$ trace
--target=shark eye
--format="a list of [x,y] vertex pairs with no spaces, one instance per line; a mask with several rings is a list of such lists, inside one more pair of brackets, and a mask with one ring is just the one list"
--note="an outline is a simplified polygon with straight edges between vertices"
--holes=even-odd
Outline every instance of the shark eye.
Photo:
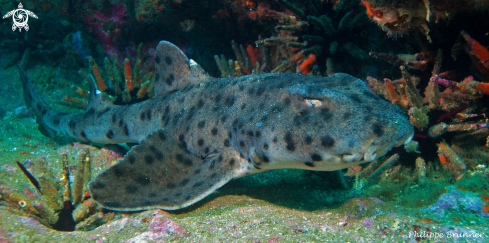
[[308,98],[304,99],[305,104],[310,108],[317,108],[321,106],[322,106],[323,102],[321,100],[317,99],[306,99]]

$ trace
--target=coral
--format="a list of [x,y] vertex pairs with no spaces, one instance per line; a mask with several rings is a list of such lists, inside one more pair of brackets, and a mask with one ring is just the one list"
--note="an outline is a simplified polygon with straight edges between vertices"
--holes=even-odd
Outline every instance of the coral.
[[487,1],[467,0],[415,0],[411,1],[391,0],[361,0],[364,7],[366,8],[369,18],[378,24],[390,36],[396,36],[404,34],[413,29],[421,32],[426,36],[427,40],[431,42],[431,38],[429,32],[428,24],[433,22],[437,24],[440,20],[451,18],[459,12],[466,10],[474,10],[489,9],[489,4]]
[[[138,48],[134,66],[132,69],[129,58],[125,58],[121,67],[118,63],[117,58],[114,54],[111,58],[105,57],[104,62],[107,75],[110,82],[105,81],[101,74],[101,70],[93,58],[89,57],[89,64],[94,77],[94,80],[98,87],[98,89],[106,94],[108,98],[116,104],[125,104],[133,102],[139,102],[145,100],[154,96],[153,89],[154,77],[151,65],[146,65],[143,69],[142,62],[144,58],[143,53],[143,46],[141,43]],[[75,97],[65,96],[63,100],[58,103],[80,109],[85,109],[87,105],[86,101]],[[81,88],[75,86],[74,89],[82,98],[88,98],[88,93]],[[91,77],[86,71],[80,70],[79,73],[85,81],[89,85]]]
[[125,20],[126,9],[125,5],[119,4],[111,4],[108,15],[106,12],[96,11],[91,15],[88,15],[83,18],[83,22],[91,29],[92,33],[96,35],[105,52],[110,54],[114,52],[116,48],[116,43],[121,33],[120,26]]
[[477,193],[469,192],[455,186],[447,186],[447,192],[441,195],[436,203],[422,210],[425,213],[431,213],[435,214],[439,218],[445,218],[450,211],[458,211],[463,210],[472,212],[486,218],[489,216],[486,211],[483,210],[484,203]]
[[[270,4],[266,1],[259,3],[257,7],[245,8],[243,2],[240,6],[237,1],[230,3],[233,9],[239,9],[244,12],[257,12],[257,16],[253,15],[254,23],[261,25],[271,33],[271,37],[263,38],[259,36],[257,41],[246,48],[251,66],[245,68],[255,68],[255,73],[268,72],[301,72],[309,74],[321,74],[330,75],[336,72],[345,72],[355,75],[361,70],[355,67],[368,65],[373,62],[366,50],[372,49],[371,41],[375,38],[373,32],[373,25],[366,23],[367,16],[361,6],[351,1],[339,1],[334,4],[323,2],[309,1],[301,2],[284,0],[279,2],[280,6]],[[314,55],[316,59],[306,72],[301,69],[300,65],[306,61],[310,54]],[[261,63],[258,69],[255,64],[257,61]],[[218,66],[222,66],[223,61],[219,60]],[[312,63],[310,58],[306,63]],[[221,71],[221,77],[226,77]],[[242,66],[237,56],[238,63]],[[270,23],[270,19],[275,21]]]
[[[0,182],[0,199],[5,201],[10,205],[29,214],[32,217],[40,222],[44,225],[51,228],[64,231],[83,230],[89,230],[112,219],[114,213],[104,213],[100,207],[91,199],[88,191],[86,185],[91,178],[91,160],[89,150],[85,149],[80,152],[77,157],[79,162],[77,166],[69,166],[66,154],[62,154],[62,171],[58,179],[53,175],[47,166],[47,162],[43,158],[34,162],[35,168],[37,172],[37,176],[33,176],[25,167],[22,163],[16,162],[20,168],[37,190],[35,194],[26,188],[23,194],[7,186]],[[89,220],[91,216],[97,213],[100,216],[98,221]],[[74,182],[70,183],[70,171],[75,171]]]

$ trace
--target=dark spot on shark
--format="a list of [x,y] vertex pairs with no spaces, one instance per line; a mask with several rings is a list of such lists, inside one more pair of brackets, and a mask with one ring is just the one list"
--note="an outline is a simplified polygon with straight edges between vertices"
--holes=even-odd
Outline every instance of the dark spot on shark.
[[292,136],[290,132],[287,132],[284,137],[285,143],[286,141],[287,147],[286,145],[287,150],[292,151],[296,150],[295,149],[295,145],[292,139]]
[[215,126],[213,129],[212,127],[211,133],[214,137],[215,136],[218,134],[218,130]]
[[279,106],[280,105],[276,105],[271,108],[271,112],[278,113],[283,111],[283,107]]
[[164,132],[160,130],[159,132],[158,130],[158,136],[161,141],[165,141],[167,138]]
[[358,103],[361,103],[362,102],[360,97],[356,94],[350,94],[349,98],[350,96],[350,100],[351,98],[354,102]]
[[327,135],[326,135],[321,138],[321,145],[327,147],[331,147],[333,146],[335,142],[333,138],[331,136]]
[[307,135],[305,138],[304,142],[308,145],[312,143],[312,139],[310,135]]
[[222,124],[223,123],[227,120],[227,115],[223,115],[220,120],[221,120]]
[[146,112],[144,111],[140,113],[139,119],[142,121],[144,121],[146,118]]
[[106,133],[106,137],[109,139],[112,139],[114,135],[113,131],[111,130],[110,130]]
[[344,119],[345,120],[350,118],[352,114],[349,112],[345,112],[342,117],[342,119]]
[[76,126],[76,122],[74,120],[70,120],[68,123],[68,127],[71,128],[69,129],[73,131],[74,130]]
[[80,132],[80,136],[84,139],[88,141],[89,141],[87,138],[86,134],[83,130]]
[[205,183],[201,181],[195,183],[193,183],[195,184],[191,187],[196,188],[201,186]]
[[250,95],[253,95],[254,91],[254,88],[250,88],[248,91],[249,96]]
[[153,164],[155,159],[153,159],[155,158],[149,155],[145,155],[147,156],[144,156],[144,160],[146,164],[150,165]]
[[170,119],[170,116],[165,116],[167,117],[163,116],[162,119],[163,125],[165,128],[168,124]]
[[138,187],[133,185],[129,185],[125,187],[126,194],[127,193],[132,194],[138,192]]
[[256,91],[256,95],[259,96],[260,96],[265,92],[265,88],[262,84],[262,86],[258,87]]
[[235,97],[234,96],[230,96],[228,97],[227,97],[225,102],[226,106],[230,107],[234,105],[235,99]]
[[124,124],[123,131],[123,132],[125,136],[129,136],[129,133],[127,124]]
[[374,133],[379,137],[381,137],[383,135],[384,131],[382,126],[379,122],[375,122],[377,123],[374,123],[372,128]]
[[265,162],[269,162],[269,158],[267,156],[263,155],[263,161]]
[[229,165],[232,166],[235,164],[235,160],[233,157],[231,160],[230,158]]
[[113,170],[114,175],[117,177],[121,177],[125,175],[125,174],[119,167],[115,167]]
[[255,137],[258,138],[262,137],[261,136],[261,132],[260,131],[256,131],[255,133]]
[[97,113],[96,117],[99,118],[106,113],[110,111],[110,107],[108,107],[106,108],[100,112],[98,113]]
[[123,120],[123,118],[121,118],[118,123],[118,126],[121,127],[125,124]]
[[245,103],[241,105],[240,110],[244,110],[246,107],[246,103]]
[[201,147],[203,146],[205,141],[203,141],[205,140],[201,138],[199,139],[198,140],[198,146]]
[[245,147],[245,145],[244,141],[240,141],[239,143],[240,147]]
[[197,107],[193,106],[189,109],[188,114],[186,120],[189,121],[192,119],[195,113],[196,108]]
[[305,162],[304,164],[309,167],[314,167],[316,166],[312,163],[314,162]]
[[171,65],[172,63],[172,58],[170,56],[166,56],[165,59],[165,61],[167,65]]
[[363,118],[364,122],[369,122],[372,118],[370,114],[366,114]]
[[269,149],[269,146],[266,142],[263,146],[264,149],[267,150]]
[[206,147],[204,150],[204,154],[208,154],[210,149],[208,148],[210,147]]
[[127,156],[128,161],[130,164],[134,164],[135,160],[136,160],[134,156],[130,154]]
[[272,141],[273,143],[277,143],[278,141],[277,137],[274,137]]
[[246,133],[248,136],[252,136],[253,138],[254,134],[253,131],[249,130],[251,131],[247,131]]
[[329,108],[325,108],[321,109],[320,113],[323,118],[323,121],[328,121],[333,117],[333,113],[332,112],[331,113]]
[[284,100],[284,104],[285,106],[289,106],[291,102],[290,98],[285,98]]
[[101,189],[105,188],[106,185],[100,182],[96,182],[92,184],[91,188],[97,190],[97,189]]
[[135,181],[140,184],[144,186],[149,185],[151,181],[151,179],[145,176],[140,176],[138,177],[137,177]]
[[86,120],[86,118],[92,116],[95,112],[95,108],[91,107],[93,108],[90,108],[87,112],[83,114],[83,116]]
[[147,120],[151,120],[152,118],[152,114],[151,109],[147,109],[149,110],[146,110],[146,118]]
[[225,147],[229,147],[230,145],[230,143],[228,139],[225,139],[224,141],[224,145]]
[[311,157],[312,160],[315,161],[321,161],[322,159],[322,157],[320,155],[316,154],[312,154]]
[[180,134],[178,140],[182,146],[182,147],[186,149],[187,148],[187,144],[185,140],[184,134]]
[[205,127],[206,121],[204,120],[199,122],[197,123],[199,124],[197,124],[200,129],[201,127],[201,129]]
[[186,183],[187,185],[190,180],[187,178],[181,181],[183,182],[180,182],[180,186],[182,187],[186,185]]
[[221,99],[221,94],[217,94],[214,99],[214,100],[217,104]]
[[199,109],[203,107],[204,105],[204,101],[201,99],[200,98],[197,104],[197,108]]
[[198,169],[194,171],[194,174],[197,174],[195,175],[200,174],[201,170],[199,169]]
[[47,112],[47,110],[45,109],[43,109],[41,113],[43,117]]
[[169,85],[173,85],[172,84],[174,80],[174,76],[175,75],[171,74],[166,78],[165,82]]

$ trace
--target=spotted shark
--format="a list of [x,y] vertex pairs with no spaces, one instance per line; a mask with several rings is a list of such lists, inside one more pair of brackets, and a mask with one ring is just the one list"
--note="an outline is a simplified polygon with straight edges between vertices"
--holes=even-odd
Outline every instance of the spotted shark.
[[92,180],[88,186],[92,198],[103,207],[111,210],[130,211],[158,208],[168,210],[180,209],[196,203],[233,179],[273,169],[291,168],[324,171],[333,171],[372,161],[385,154],[392,148],[409,142],[413,135],[413,128],[404,112],[397,107],[373,94],[366,86],[364,82],[349,75],[340,73],[325,77],[296,74],[265,74],[228,78],[212,78],[197,64],[187,58],[175,45],[162,40],[156,48],[154,98],[130,105],[115,105],[96,89],[93,79],[90,85],[89,103],[84,113],[71,114],[58,112],[50,107],[36,92],[28,78],[19,66],[20,79],[23,87],[25,104],[35,113],[40,132],[51,137],[60,133],[82,142],[107,144],[124,143],[136,143],[121,160]]

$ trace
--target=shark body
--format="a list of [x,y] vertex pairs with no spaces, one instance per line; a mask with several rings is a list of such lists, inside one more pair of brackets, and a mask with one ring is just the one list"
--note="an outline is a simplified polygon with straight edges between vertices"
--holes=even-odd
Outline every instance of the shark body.
[[156,97],[136,104],[121,106],[114,105],[97,92],[92,79],[89,105],[85,113],[72,114],[60,113],[52,109],[38,96],[29,80],[19,67],[26,105],[36,113],[39,130],[49,137],[58,132],[83,142],[112,143],[138,143],[116,164],[99,175],[89,183],[89,190],[93,199],[105,208],[127,211],[157,208],[173,210],[189,206],[205,197],[232,179],[272,169],[289,168],[330,171],[337,170],[371,161],[383,155],[393,147],[409,142],[413,134],[413,129],[404,113],[397,107],[381,99],[368,90],[364,82],[346,74],[337,74],[327,77],[320,77],[295,74],[274,74],[252,75],[236,78],[212,79],[198,65],[191,63],[177,47],[163,40],[156,49],[155,74],[155,93]]

